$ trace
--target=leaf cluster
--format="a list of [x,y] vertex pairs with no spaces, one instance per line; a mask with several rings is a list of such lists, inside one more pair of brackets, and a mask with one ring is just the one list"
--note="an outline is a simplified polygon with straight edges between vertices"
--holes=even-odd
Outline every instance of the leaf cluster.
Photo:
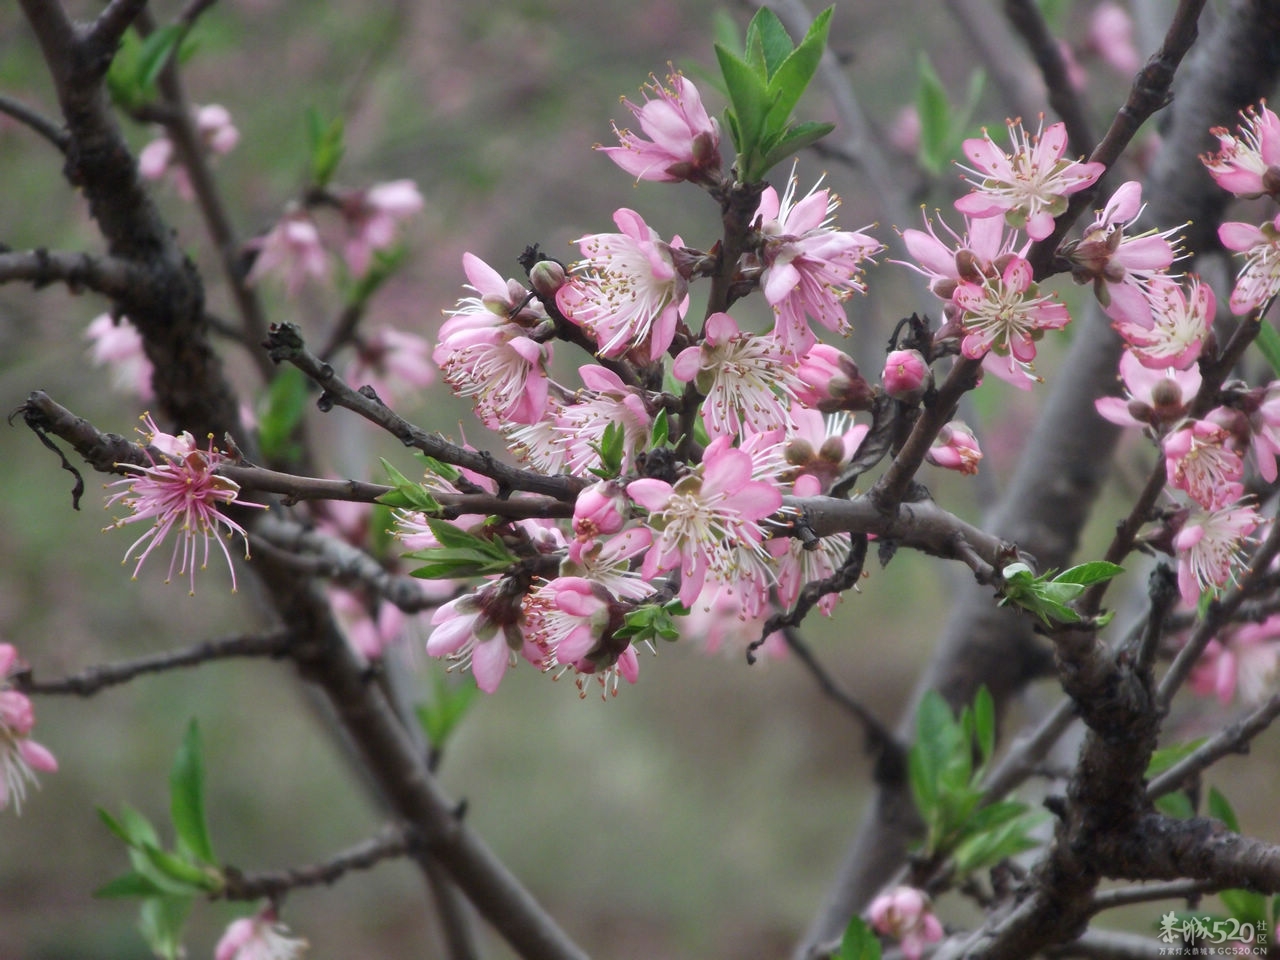
[[[1071,606],[1090,585],[1108,580],[1122,572],[1124,568],[1106,561],[1092,561],[1075,566],[1056,575],[1052,570],[1038,576],[1034,575],[1027,563],[1018,562],[1007,565],[1002,572],[1003,583],[1000,605],[1014,604],[1037,616],[1047,626],[1081,623],[1084,618]],[[1102,627],[1114,616],[1109,613],[1093,619],[1094,626]]]
[[[1028,832],[1042,818],[1021,801],[1001,800],[984,804],[983,781],[995,747],[995,703],[984,685],[978,692],[972,708],[965,707],[957,720],[941,695],[932,690],[923,698],[917,713],[916,739],[907,758],[912,797],[927,828],[921,854],[932,860],[950,859],[955,875],[962,877],[1037,845]],[[975,752],[980,760],[975,767]]]
[[776,14],[762,6],[748,25],[744,50],[741,54],[718,42],[715,49],[730,104],[725,113],[726,123],[738,154],[734,167],[737,180],[748,183],[761,181],[770,168],[834,130],[834,124],[813,122],[793,123],[792,112],[816,72],[826,44],[833,7],[817,15],[799,46],[795,44]]
[[170,773],[170,816],[175,837],[175,847],[165,850],[155,827],[142,813],[126,805],[118,818],[101,807],[97,810],[106,827],[126,845],[132,869],[96,890],[95,895],[104,898],[137,898],[141,899],[140,930],[156,955],[169,960],[182,956],[182,931],[192,903],[198,897],[218,894],[226,883],[215,858],[207,826],[204,801],[204,775],[200,734],[195,720],[190,721]]

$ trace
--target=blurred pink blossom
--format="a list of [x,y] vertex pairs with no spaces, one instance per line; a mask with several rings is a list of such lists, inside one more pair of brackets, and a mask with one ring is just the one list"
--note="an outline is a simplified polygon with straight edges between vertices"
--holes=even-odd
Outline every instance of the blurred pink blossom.
[[1117,72],[1129,78],[1141,68],[1141,59],[1134,43],[1134,25],[1130,14],[1120,4],[1108,1],[1098,5],[1090,16],[1088,28],[1088,45],[1100,58]]
[[274,908],[269,906],[253,916],[239,918],[229,925],[215,948],[214,960],[296,960],[309,948],[307,941],[291,936],[287,928],[279,922]]
[[344,258],[351,273],[357,277],[363,277],[368,271],[375,251],[387,249],[395,243],[399,233],[399,225],[422,210],[424,201],[413,180],[401,179],[346,193],[340,197],[340,207],[347,231],[344,249]]
[[318,230],[309,213],[295,205],[266,233],[245,243],[246,251],[256,251],[256,257],[245,281],[251,284],[258,282],[264,275],[277,274],[283,277],[288,295],[296,297],[307,277],[323,281],[329,275],[329,261]]
[[85,337],[91,342],[90,353],[94,365],[108,367],[113,387],[122,392],[131,394],[145,402],[153,398],[152,381],[153,367],[145,352],[141,335],[126,317],[113,318],[110,313],[103,313],[94,319],[85,330]]
[[37,784],[34,771],[56,772],[58,768],[56,757],[45,747],[29,738],[35,722],[34,709],[29,698],[24,694],[11,688],[8,678],[18,669],[17,649],[9,643],[0,643],[0,811],[12,805],[16,813],[20,813],[28,784]]
[[932,912],[929,898],[922,890],[907,886],[898,886],[876,896],[868,909],[868,918],[873,929],[878,933],[898,939],[903,955],[910,960],[919,960],[926,945],[941,940],[944,932],[940,923]]

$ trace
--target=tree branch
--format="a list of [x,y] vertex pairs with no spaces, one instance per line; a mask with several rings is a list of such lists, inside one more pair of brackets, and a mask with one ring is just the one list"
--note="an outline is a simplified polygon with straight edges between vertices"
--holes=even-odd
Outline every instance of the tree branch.
[[57,125],[54,121],[35,110],[6,95],[0,95],[0,112],[14,118],[40,135],[65,154],[69,145],[69,137],[65,130]]
[[84,697],[92,696],[106,688],[126,683],[142,675],[192,667],[220,659],[247,657],[280,658],[286,656],[295,638],[287,629],[268,634],[245,634],[204,641],[187,648],[168,651],[114,664],[99,665],[57,680],[37,680],[30,670],[14,675],[13,680],[15,688],[25,693],[37,695],[69,694]]
[[1228,754],[1249,752],[1249,741],[1268,728],[1280,713],[1280,693],[1277,693],[1257,708],[1225,728],[1190,754],[1149,782],[1146,789],[1147,797],[1152,800],[1174,790]]
[[385,860],[409,855],[420,845],[412,828],[400,825],[385,827],[377,836],[344,850],[323,863],[283,870],[247,873],[228,865],[223,868],[225,885],[215,898],[233,901],[252,901],[267,899],[278,902],[289,892],[298,888],[331,885],[351,871],[370,869]]
[[96,255],[85,252],[53,251],[38,249],[26,251],[0,251],[0,283],[25,281],[38,288],[54,283],[63,283],[74,293],[87,288],[117,300],[123,299],[147,279],[145,271],[131,261],[106,255]]

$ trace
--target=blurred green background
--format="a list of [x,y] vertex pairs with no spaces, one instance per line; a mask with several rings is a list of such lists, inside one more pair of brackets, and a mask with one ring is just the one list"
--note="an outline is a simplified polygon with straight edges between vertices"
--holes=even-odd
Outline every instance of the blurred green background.
[[[408,266],[376,299],[368,321],[431,336],[462,290],[461,253],[472,251],[510,276],[526,243],[572,260],[571,239],[611,227],[615,207],[633,206],[661,233],[706,248],[716,237],[714,204],[692,187],[636,184],[590,147],[632,119],[618,101],[671,61],[695,78],[710,65],[714,15],[744,24],[751,11],[694,0],[662,0],[624,5],[549,0],[509,3],[224,0],[204,16],[186,79],[192,101],[228,106],[244,138],[216,167],[233,219],[245,237],[268,228],[300,186],[306,162],[304,110],[346,117],[348,153],[337,182],[352,186],[411,176],[424,192],[427,211],[410,226]],[[606,704],[523,668],[509,674],[498,696],[480,698],[447,752],[441,778],[468,806],[468,818],[571,933],[595,956],[747,959],[784,956],[821,900],[862,809],[869,772],[859,726],[826,699],[793,658],[747,666],[739,649],[711,658],[681,644],[641,660],[641,681]],[[213,838],[220,858],[247,871],[316,862],[376,831],[380,815],[287,666],[237,661],[138,681],[93,697],[38,700],[36,735],[61,761],[19,816],[0,814],[0,960],[108,960],[145,956],[132,905],[93,900],[90,891],[126,868],[125,855],[92,810],[129,803],[163,822],[166,774],[187,719],[197,717],[204,733]],[[180,583],[165,587],[160,556],[132,583],[118,560],[133,538],[105,526],[92,476],[82,512],[70,510],[70,478],[26,429],[0,430],[0,639],[14,643],[43,678],[262,625],[248,576],[234,598],[224,570],[203,573],[192,599]],[[843,685],[889,722],[895,722],[946,612],[954,572],[904,554],[846,598],[831,621],[806,625],[816,651]],[[914,95],[917,51],[928,49],[949,88],[965,89],[968,53],[935,3],[838,3],[831,40],[912,205],[945,203],[955,177],[931,183],[883,136]],[[0,400],[8,411],[38,387],[104,429],[128,434],[143,408],[111,391],[107,372],[89,368],[82,328],[107,305],[96,296],[0,287]],[[288,899],[282,916],[324,959],[438,956],[434,920],[417,870],[395,863]],[[59,177],[59,157],[24,128],[0,122],[0,240],[13,248],[101,249],[81,202]],[[995,383],[977,411],[988,455],[980,482],[927,478],[947,506],[974,518],[1007,474],[1036,400]],[[870,270],[871,295],[851,302],[854,355],[874,365],[894,321],[922,304],[908,271],[885,263]],[[377,479],[376,455],[413,469],[402,449],[339,412],[311,417],[321,459],[335,473]],[[0,90],[51,112],[55,106],[32,36],[12,4],[0,8]],[[802,191],[821,173],[844,199],[840,224],[891,237],[891,225],[859,170],[809,154],[799,160]],[[164,185],[159,201],[205,272],[213,312],[233,315],[193,210]],[[272,320],[294,320],[318,339],[336,317],[338,302],[315,287],[293,302],[266,288]],[[197,904],[189,933],[190,956],[206,956],[237,907]],[[468,409],[437,392],[404,409],[424,425],[457,435]],[[1228,769],[1233,798],[1274,787],[1272,766],[1238,763]],[[412,639],[399,654],[412,676],[440,670]],[[261,391],[250,366],[232,350],[228,359],[249,400]],[[828,95],[818,88],[801,111],[806,119],[834,119]],[[1113,103],[1116,79],[1091,79],[1102,105]],[[996,126],[1008,109],[992,91],[983,114]],[[131,142],[140,148],[152,133],[126,121]],[[1068,37],[1083,36],[1083,12],[1065,20]],[[478,446],[492,441],[471,425],[465,436]]]

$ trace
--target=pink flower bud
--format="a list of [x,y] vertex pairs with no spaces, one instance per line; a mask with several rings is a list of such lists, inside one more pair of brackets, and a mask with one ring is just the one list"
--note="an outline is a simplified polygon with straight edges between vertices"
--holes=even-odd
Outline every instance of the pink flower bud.
[[617,483],[602,481],[582,490],[577,497],[574,510],[573,527],[578,540],[589,540],[603,534],[612,534],[621,530],[629,513],[629,504],[624,492]]
[[886,358],[882,379],[885,392],[894,399],[913,404],[921,398],[929,385],[930,377],[929,367],[920,353],[913,349],[891,351]]
[[940,923],[931,911],[929,899],[924,892],[913,887],[898,886],[876,897],[869,908],[868,915],[871,925],[878,933],[898,939],[904,956],[912,960],[917,960],[922,955],[925,944],[939,941],[944,934]]
[[942,428],[926,456],[927,460],[932,464],[969,475],[975,474],[978,469],[978,463],[983,457],[976,438],[968,427],[960,421],[952,421]]
[[796,399],[804,405],[825,412],[867,410],[871,409],[872,396],[871,387],[861,376],[854,361],[840,350],[824,343],[816,343],[801,357],[797,371],[801,384],[796,390]]

